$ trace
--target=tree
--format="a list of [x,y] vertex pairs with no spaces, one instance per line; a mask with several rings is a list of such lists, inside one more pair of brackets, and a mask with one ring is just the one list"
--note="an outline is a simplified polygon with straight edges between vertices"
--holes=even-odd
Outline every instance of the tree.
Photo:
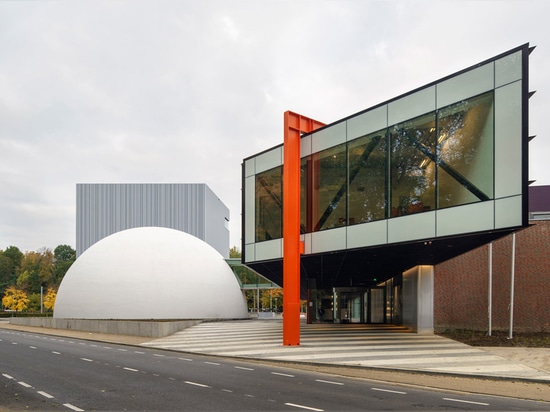
[[24,291],[13,286],[6,289],[5,294],[2,300],[2,304],[5,309],[17,311],[21,311],[27,308],[29,301],[27,295]]
[[53,280],[53,286],[58,286],[61,282],[66,273],[71,266],[74,262],[76,258],[76,251],[68,245],[58,245],[54,250],[54,257]]
[[23,254],[17,247],[13,246],[9,246],[2,254],[10,259],[11,259],[15,269],[17,269],[20,265],[24,255]]
[[230,248],[229,255],[230,258],[241,258],[242,256],[242,255],[237,246],[234,246]]
[[281,311],[282,307],[283,289],[279,288],[272,289],[264,289],[261,293],[261,298],[260,298],[263,308],[270,308],[270,309],[274,308],[278,311]]
[[54,266],[54,255],[50,249],[45,248],[37,252],[25,252],[19,268],[17,280],[17,286],[31,294],[41,292],[41,287],[51,285],[53,282]]
[[44,298],[43,303],[44,307],[48,310],[52,310],[54,309],[57,291],[55,289],[51,288],[49,288]]
[[15,269],[12,261],[9,257],[5,256],[1,250],[0,252],[0,293],[3,293],[4,289],[8,286],[14,284],[14,277]]
[[36,293],[32,293],[28,298],[29,301],[27,305],[27,310],[33,312],[39,312],[41,308],[41,298],[40,294]]

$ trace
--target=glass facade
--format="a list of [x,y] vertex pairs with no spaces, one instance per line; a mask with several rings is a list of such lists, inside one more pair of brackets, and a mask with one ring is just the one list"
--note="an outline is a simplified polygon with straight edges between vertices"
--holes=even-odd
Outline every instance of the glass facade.
[[280,238],[282,237],[282,177],[283,167],[279,166],[256,175],[255,184],[255,199],[256,205],[255,226],[256,230],[255,235],[256,242]]
[[430,113],[391,127],[389,132],[391,141],[390,152],[390,164],[391,186],[390,194],[391,200],[391,217],[406,215],[435,209],[435,165],[436,160],[435,151],[435,137],[436,133],[435,113]]
[[387,156],[386,131],[382,130],[353,140],[348,143],[348,162],[349,168],[348,185],[349,189],[348,194],[348,224],[351,225],[379,220],[386,218],[387,200]]
[[494,164],[494,158],[493,93],[491,92],[452,105],[438,112],[438,139],[437,143],[438,157],[438,208],[442,208],[486,200],[493,198]]
[[[365,223],[494,199],[494,93],[491,91],[439,109],[304,157],[301,162],[301,233],[309,233],[350,225]],[[255,179],[255,202],[256,242],[282,238],[282,165],[258,174]]]

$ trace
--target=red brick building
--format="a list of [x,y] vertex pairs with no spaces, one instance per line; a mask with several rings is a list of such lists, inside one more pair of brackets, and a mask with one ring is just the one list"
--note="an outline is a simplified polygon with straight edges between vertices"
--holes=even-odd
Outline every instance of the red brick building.
[[[550,186],[536,186],[529,189],[529,209],[531,226],[516,233],[513,308],[513,331],[550,331]],[[489,324],[489,244],[435,266],[434,286],[434,325],[436,330],[459,329],[488,330]],[[493,241],[492,252],[492,302],[491,321],[493,330],[509,330],[510,322],[512,251],[512,235]]]

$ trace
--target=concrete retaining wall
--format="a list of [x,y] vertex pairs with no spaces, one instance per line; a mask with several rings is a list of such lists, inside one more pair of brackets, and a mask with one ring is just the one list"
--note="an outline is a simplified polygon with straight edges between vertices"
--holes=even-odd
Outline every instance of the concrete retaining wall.
[[166,336],[203,322],[203,320],[156,321],[124,320],[105,320],[83,319],[43,318],[19,318],[15,317],[10,319],[10,324],[26,326],[71,330],[99,333],[139,336],[157,338]]

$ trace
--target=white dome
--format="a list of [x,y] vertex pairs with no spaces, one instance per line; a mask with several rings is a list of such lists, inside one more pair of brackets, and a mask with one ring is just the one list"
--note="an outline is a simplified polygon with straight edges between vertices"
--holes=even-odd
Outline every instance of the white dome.
[[154,227],[141,227],[118,232],[99,241],[86,250],[72,265],[62,281],[56,299],[54,311],[54,318],[103,319],[231,319],[247,317],[246,303],[235,276],[221,254],[208,244],[189,234],[173,229]]

